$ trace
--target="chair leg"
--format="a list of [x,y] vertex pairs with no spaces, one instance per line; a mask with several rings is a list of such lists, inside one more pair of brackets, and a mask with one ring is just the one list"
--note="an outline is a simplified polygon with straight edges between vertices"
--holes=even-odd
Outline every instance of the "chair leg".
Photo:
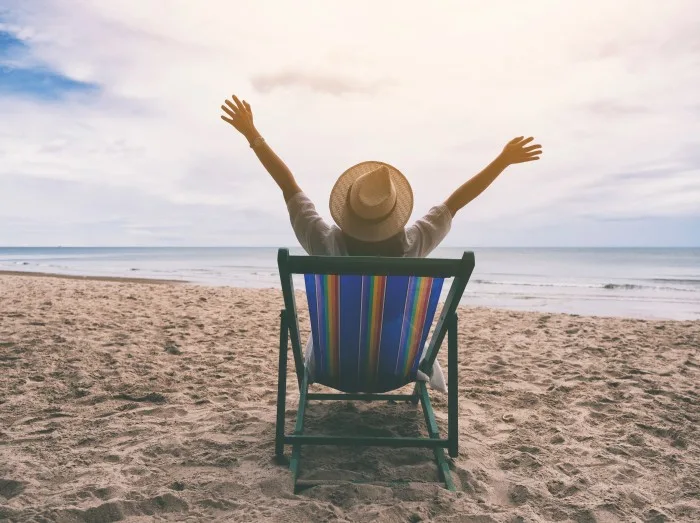
[[420,400],[420,392],[419,387],[417,382],[416,382],[413,390],[412,397],[409,401],[414,405],[418,405],[418,404]]
[[287,352],[288,354],[288,328],[286,318],[286,311],[282,310],[280,316],[280,346],[278,370],[278,384],[277,409],[275,439],[275,456],[279,459],[283,457],[284,453],[284,437],[286,398]]
[[[427,428],[430,438],[439,439],[439,432],[425,382],[417,382],[416,385],[421,396],[420,397]],[[451,491],[456,490],[447,461],[444,454],[443,448],[437,446],[434,450],[434,454],[440,478],[444,482],[447,489]]]
[[[301,391],[299,400],[299,404],[295,426],[294,435],[303,435],[305,410],[307,405],[308,383],[308,376],[306,370],[304,369]],[[298,493],[298,488],[297,481],[300,472],[301,450],[301,444],[295,444],[292,448],[292,453],[290,461],[290,468],[293,477],[294,493]]]
[[457,336],[458,332],[457,315],[453,314],[448,327],[448,437],[449,443],[448,452],[449,456],[454,458],[458,456],[459,452],[459,429],[458,425],[459,421],[458,398],[458,351]]

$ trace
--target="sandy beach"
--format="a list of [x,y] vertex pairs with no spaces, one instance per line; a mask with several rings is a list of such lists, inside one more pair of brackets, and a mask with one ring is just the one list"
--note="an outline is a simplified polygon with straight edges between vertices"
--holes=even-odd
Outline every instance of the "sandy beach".
[[[370,481],[374,483],[323,485],[293,495],[289,469],[273,460],[279,313],[283,302],[280,291],[2,274],[0,278],[0,521],[75,522],[144,521],[336,521],[517,523],[546,521],[625,522],[700,521],[700,322],[656,321],[473,309],[460,309],[460,456],[450,464],[459,490],[454,494],[441,487],[430,450],[412,450],[311,448],[304,453],[302,477]],[[341,402],[309,404],[309,429],[321,432],[347,425],[377,434],[414,434],[424,429],[420,408],[403,404],[362,405]],[[446,427],[446,397],[437,391],[431,395],[442,432]],[[287,406],[287,428],[292,426],[299,395],[291,386]],[[303,295],[298,296],[304,339],[309,328]],[[446,350],[439,359],[447,368]]]

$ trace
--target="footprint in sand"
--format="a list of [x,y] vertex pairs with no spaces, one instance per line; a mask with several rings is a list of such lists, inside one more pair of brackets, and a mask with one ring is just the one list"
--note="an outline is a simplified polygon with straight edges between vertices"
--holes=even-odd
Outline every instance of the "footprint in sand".
[[503,470],[523,469],[528,470],[535,470],[540,468],[543,466],[536,457],[529,453],[525,452],[518,452],[502,459],[499,463],[499,467]]
[[559,480],[551,480],[546,483],[547,490],[553,495],[559,498],[569,497],[579,492],[580,490],[579,486],[572,484],[568,484],[563,481]]
[[114,499],[93,507],[83,510],[71,508],[51,511],[50,518],[48,513],[41,516],[46,520],[79,521],[117,521],[126,519],[132,516],[152,516],[164,512],[181,512],[189,509],[189,505],[183,500],[169,493],[142,500],[126,500]]
[[123,493],[123,489],[119,487],[107,486],[109,487],[105,487],[93,488],[92,492],[96,498],[103,500],[108,500],[117,497]]
[[510,489],[508,493],[509,500],[516,505],[520,505],[524,503],[529,499],[531,495],[529,491],[526,486],[520,484],[516,484]]
[[567,462],[557,464],[557,468],[569,476],[572,477],[580,475],[581,473],[580,469],[579,469],[572,464]]
[[19,481],[12,480],[8,479],[0,478],[0,496],[4,497],[5,499],[9,499],[18,495],[22,493],[25,488],[25,484]]
[[554,435],[550,440],[550,443],[555,444],[561,444],[565,442],[565,438],[560,434],[556,434],[558,435]]
[[635,483],[643,474],[636,469],[632,467],[627,466],[623,466],[618,469],[613,477],[616,483],[621,484]]
[[188,414],[187,410],[183,408],[173,407],[156,407],[156,408],[134,411],[137,414],[147,415],[156,417],[165,418],[172,418],[184,416]]

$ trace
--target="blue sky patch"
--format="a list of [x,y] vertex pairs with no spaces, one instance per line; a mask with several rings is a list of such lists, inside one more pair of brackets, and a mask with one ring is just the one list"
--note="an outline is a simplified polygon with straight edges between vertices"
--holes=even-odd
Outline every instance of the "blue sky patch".
[[23,50],[27,48],[27,45],[21,40],[16,37],[12,34],[4,31],[0,31],[0,57],[6,57],[19,50]]
[[47,100],[59,100],[72,93],[92,93],[98,90],[97,85],[78,81],[44,68],[23,69],[0,66],[0,94],[27,96]]
[[95,84],[78,81],[43,66],[23,67],[16,66],[11,60],[17,58],[20,54],[29,50],[27,44],[8,32],[0,31],[0,95],[14,95],[22,97],[29,97],[44,100],[59,100],[70,94],[76,93],[81,94],[89,94],[97,91],[99,87]]
[[[29,47],[28,43],[18,37],[13,33],[0,29],[0,66],[16,61],[21,59],[29,54]],[[2,18],[0,18],[0,24],[3,22]]]

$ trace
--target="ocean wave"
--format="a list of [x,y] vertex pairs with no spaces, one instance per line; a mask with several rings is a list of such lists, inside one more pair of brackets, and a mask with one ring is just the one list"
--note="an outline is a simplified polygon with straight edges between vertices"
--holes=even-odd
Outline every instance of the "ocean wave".
[[[645,290],[683,292],[700,292],[700,290],[669,286],[661,286],[619,283],[593,283],[589,284],[585,283],[558,282],[544,283],[521,282],[505,281],[497,281],[481,279],[474,279],[473,282],[478,284],[489,285],[514,286],[537,287],[566,288],[582,288],[612,290]],[[674,280],[680,283],[684,280]]]
[[653,282],[662,283],[671,283],[682,284],[687,285],[700,286],[700,278],[655,278],[648,280]]
[[[645,286],[641,285],[629,284],[620,284],[609,283],[602,285],[602,289],[615,290],[613,289],[627,290],[642,289],[646,288],[659,289],[664,289],[664,287]],[[677,290],[675,289],[667,288],[670,290]]]

